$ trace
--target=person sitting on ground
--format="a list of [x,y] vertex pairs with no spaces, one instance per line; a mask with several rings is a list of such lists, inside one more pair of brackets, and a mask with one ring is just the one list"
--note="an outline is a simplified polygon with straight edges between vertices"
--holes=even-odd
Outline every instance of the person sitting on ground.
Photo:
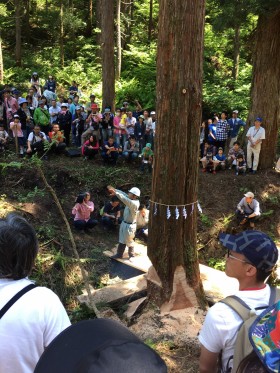
[[104,163],[109,163],[113,165],[114,166],[116,165],[119,154],[119,153],[121,150],[121,149],[115,141],[113,136],[110,136],[107,142],[106,140],[102,148],[102,153],[101,153]]
[[91,219],[90,215],[94,210],[94,204],[90,199],[90,195],[89,191],[79,195],[76,200],[75,204],[72,210],[72,214],[75,215],[74,220],[74,227],[79,231],[89,232],[88,231],[88,230],[95,227],[98,223],[98,221],[94,219]]
[[78,93],[78,85],[76,81],[72,81],[72,83],[70,84],[72,84],[69,88],[69,94],[74,96],[74,95]]
[[216,169],[220,169],[225,170],[226,165],[225,163],[226,161],[226,157],[223,152],[223,148],[221,146],[218,150],[218,152],[213,158],[213,174],[216,174]]
[[[247,304],[249,309],[253,310],[256,314],[260,314],[270,303],[271,287],[265,282],[271,274],[278,260],[278,251],[274,242],[263,232],[246,230],[236,235],[221,233],[219,239],[222,244],[228,251],[225,270],[227,276],[238,279],[239,285],[239,290],[235,295]],[[230,307],[226,304],[222,302],[218,302],[209,309],[199,336],[199,340],[201,344],[201,350],[199,368],[200,373],[227,372],[232,370],[234,350],[238,331],[243,322],[242,318]],[[220,360],[221,366],[218,365]]]
[[65,140],[64,134],[63,133],[60,129],[58,124],[53,124],[53,127],[51,132],[49,132],[49,137],[52,143],[53,143],[52,148],[55,152],[57,154],[61,154],[65,152],[66,145]]
[[36,125],[35,124],[34,130],[29,134],[27,142],[27,153],[28,155],[32,155],[36,153],[41,154],[44,152],[44,141],[48,141],[47,140],[45,133],[40,131],[40,126]]
[[144,148],[143,148],[141,156],[142,156],[141,171],[144,172],[144,169],[147,164],[150,173],[151,171],[152,173],[153,156],[154,154],[152,150],[151,149],[151,144],[149,143],[148,142]]
[[202,172],[211,171],[213,170],[213,158],[216,154],[216,147],[212,144],[208,142],[210,141],[205,141],[203,154],[203,158],[199,159],[202,163]]
[[137,214],[136,225],[136,237],[143,238],[146,240],[148,236],[148,231],[149,215],[149,211],[144,204],[140,204]]
[[238,154],[236,158],[236,176],[240,175],[238,174],[240,173],[244,175],[246,175],[246,169],[247,167],[246,162],[244,158],[244,155],[240,154]]
[[24,136],[21,126],[19,115],[15,114],[12,122],[10,122],[10,128],[12,132],[16,142],[18,143],[19,149],[19,153],[22,157],[23,156],[24,152],[25,139]]
[[247,192],[238,204],[236,214],[240,225],[243,225],[249,222],[251,228],[254,228],[255,224],[254,223],[257,217],[261,215],[259,202],[254,198],[254,193],[250,192]]
[[[33,373],[39,358],[55,337],[70,325],[70,321],[64,308],[57,295],[46,287],[37,286],[29,278],[34,267],[39,248],[35,230],[24,218],[14,213],[10,213],[4,218],[0,219],[0,308],[2,315],[0,326],[0,350],[1,372],[18,373]],[[12,299],[13,302],[5,313],[5,308]],[[15,295],[20,297],[16,300]]]
[[111,229],[115,227],[122,222],[121,213],[120,202],[117,196],[113,196],[110,202],[107,202],[103,208],[101,221],[104,227],[109,227],[107,228]]
[[241,155],[240,154],[244,156],[244,152],[240,147],[240,143],[237,141],[235,141],[232,148],[229,149],[227,160],[229,170],[230,168],[231,170],[232,166],[236,166],[236,163],[237,155]]
[[0,123],[0,151],[5,151],[5,148],[7,144],[9,139],[9,135],[8,134],[5,130],[4,128],[4,124],[2,123]]
[[136,140],[134,135],[131,135],[127,141],[125,143],[123,153],[124,158],[128,161],[136,160],[138,158],[139,154],[139,144]]
[[120,227],[119,234],[119,244],[117,249],[117,253],[112,258],[122,258],[126,247],[127,245],[128,247],[129,260],[134,257],[134,240],[136,229],[136,222],[137,212],[140,204],[138,199],[141,193],[137,187],[134,187],[129,190],[127,194],[119,190],[112,187],[113,186],[108,186],[107,189],[111,196],[116,195],[120,201],[124,203],[126,207],[125,207],[123,216],[123,220]]
[[98,154],[99,148],[99,143],[95,135],[91,135],[87,141],[83,144],[82,149],[82,155],[83,155],[85,160],[87,160],[93,158]]
[[53,76],[54,75],[49,75],[48,79],[46,80],[45,87],[46,90],[51,91],[55,93],[56,89],[56,82]]

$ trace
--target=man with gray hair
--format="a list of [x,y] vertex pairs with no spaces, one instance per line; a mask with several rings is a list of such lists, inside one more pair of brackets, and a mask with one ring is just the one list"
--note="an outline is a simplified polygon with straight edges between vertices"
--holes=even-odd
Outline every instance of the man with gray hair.
[[250,192],[247,192],[241,200],[238,205],[236,214],[240,225],[243,225],[249,222],[251,228],[254,228],[254,221],[255,221],[257,217],[261,215],[259,202],[254,198],[254,193]]

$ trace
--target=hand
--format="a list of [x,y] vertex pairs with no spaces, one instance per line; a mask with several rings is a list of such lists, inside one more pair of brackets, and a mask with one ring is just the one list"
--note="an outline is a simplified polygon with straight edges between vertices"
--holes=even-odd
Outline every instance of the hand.
[[108,188],[107,189],[110,195],[115,195],[115,188],[114,188],[110,185],[106,187]]
[[29,147],[27,150],[27,153],[31,153],[32,151],[31,147],[30,149]]

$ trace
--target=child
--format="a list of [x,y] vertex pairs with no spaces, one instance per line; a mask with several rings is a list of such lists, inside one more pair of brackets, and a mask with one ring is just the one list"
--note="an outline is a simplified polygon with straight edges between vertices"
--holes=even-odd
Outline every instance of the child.
[[223,153],[223,148],[221,147],[219,147],[218,151],[218,155],[217,153],[216,156],[213,157],[213,174],[216,174],[216,169],[218,166],[221,167],[222,170],[226,170],[225,169],[226,156]]
[[21,125],[19,117],[20,116],[16,114],[15,116],[14,114],[14,121],[10,123],[10,129],[12,130],[13,134],[13,136],[18,143],[20,150],[20,155],[23,156],[24,152],[24,147],[25,141],[22,129],[21,130]]
[[215,156],[216,152],[216,147],[211,144],[207,141],[205,141],[204,145],[203,158],[200,159],[201,162],[203,167],[202,172],[206,172],[207,171],[212,172],[213,166],[213,156]]
[[146,147],[143,148],[142,153],[142,158],[141,171],[144,172],[144,168],[145,164],[147,164],[149,169],[149,172],[152,172],[153,153],[153,152],[151,149],[151,144],[147,142]]
[[5,145],[6,145],[9,138],[8,133],[5,131],[4,126],[4,125],[0,123],[0,149],[1,151],[5,151]]
[[237,156],[236,163],[236,175],[237,177],[239,173],[242,173],[245,177],[246,171],[246,162],[243,155],[242,154],[238,154]]

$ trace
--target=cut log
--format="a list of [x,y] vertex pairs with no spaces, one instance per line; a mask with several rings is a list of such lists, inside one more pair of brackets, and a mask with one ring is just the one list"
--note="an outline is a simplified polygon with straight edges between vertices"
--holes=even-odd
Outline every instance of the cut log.
[[[95,304],[102,303],[112,303],[116,301],[124,301],[136,294],[144,291],[147,287],[146,275],[141,275],[134,277],[112,285],[107,286],[103,288],[92,291],[93,299]],[[85,290],[82,295],[78,296],[79,303],[85,303],[89,307],[88,300]]]
[[124,314],[125,317],[129,319],[130,318],[132,317],[147,298],[148,297],[143,297],[141,298],[136,300],[130,303],[129,302],[128,308]]

